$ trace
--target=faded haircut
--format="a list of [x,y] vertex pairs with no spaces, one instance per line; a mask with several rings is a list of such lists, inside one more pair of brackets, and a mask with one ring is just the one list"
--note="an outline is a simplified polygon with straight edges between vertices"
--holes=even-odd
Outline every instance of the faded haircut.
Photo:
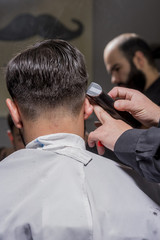
[[77,48],[65,41],[61,40],[50,39],[37,43],[31,47],[15,56],[8,64],[6,72],[6,81],[8,90],[13,100],[17,102],[23,114],[29,119],[35,119],[41,112],[56,109],[61,106],[64,107],[73,114],[78,114],[84,101],[88,80],[88,76],[83,55]]

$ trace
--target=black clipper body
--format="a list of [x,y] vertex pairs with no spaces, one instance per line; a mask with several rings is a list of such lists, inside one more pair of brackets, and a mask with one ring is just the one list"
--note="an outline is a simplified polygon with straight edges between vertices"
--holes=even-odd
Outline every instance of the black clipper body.
[[91,104],[95,104],[100,106],[106,111],[114,118],[116,119],[120,119],[124,121],[130,125],[135,128],[137,128],[141,126],[141,123],[134,118],[133,117],[131,114],[125,111],[119,111],[114,108],[114,100],[107,94],[103,92],[102,87],[98,84],[92,81],[87,90],[87,96]]

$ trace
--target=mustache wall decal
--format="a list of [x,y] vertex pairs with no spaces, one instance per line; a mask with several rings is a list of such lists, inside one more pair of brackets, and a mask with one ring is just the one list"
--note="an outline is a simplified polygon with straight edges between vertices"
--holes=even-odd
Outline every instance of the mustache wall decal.
[[36,17],[30,14],[24,14],[18,16],[11,21],[7,26],[2,29],[0,29],[0,40],[7,41],[15,41],[22,40],[38,35],[45,39],[52,38],[60,38],[66,40],[70,40],[79,36],[82,34],[84,28],[82,23],[76,19],[72,19],[72,22],[77,23],[75,24],[79,27],[75,30],[71,30],[64,26],[59,20],[54,17],[50,15],[44,14],[45,15],[40,15]]

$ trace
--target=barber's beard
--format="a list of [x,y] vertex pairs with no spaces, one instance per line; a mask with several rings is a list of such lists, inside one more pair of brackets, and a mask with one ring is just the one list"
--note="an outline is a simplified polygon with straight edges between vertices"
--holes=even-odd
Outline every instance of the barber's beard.
[[145,88],[146,83],[146,79],[145,74],[141,71],[137,69],[133,63],[130,63],[131,67],[130,74],[129,72],[128,78],[125,84],[119,84],[119,86],[123,86],[122,85],[125,87],[135,89],[140,91],[143,92]]

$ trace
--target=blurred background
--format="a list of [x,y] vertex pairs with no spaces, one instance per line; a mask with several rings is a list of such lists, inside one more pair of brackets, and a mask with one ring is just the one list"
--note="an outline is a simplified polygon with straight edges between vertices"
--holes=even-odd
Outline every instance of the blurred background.
[[[0,146],[11,146],[6,133],[8,126],[6,119],[8,112],[5,102],[5,100],[9,95],[6,89],[5,82],[5,68],[8,61],[18,52],[31,45],[37,41],[49,38],[61,38],[67,40],[78,48],[84,54],[89,74],[89,82],[94,81],[100,84],[107,93],[113,87],[110,82],[110,78],[106,71],[103,60],[103,50],[107,43],[113,38],[122,33],[129,32],[135,32],[145,39],[150,44],[160,44],[159,14],[160,4],[159,0],[113,0],[26,0],[0,0]],[[94,114],[87,122],[87,131],[94,129]],[[158,60],[156,64],[160,65]]]

